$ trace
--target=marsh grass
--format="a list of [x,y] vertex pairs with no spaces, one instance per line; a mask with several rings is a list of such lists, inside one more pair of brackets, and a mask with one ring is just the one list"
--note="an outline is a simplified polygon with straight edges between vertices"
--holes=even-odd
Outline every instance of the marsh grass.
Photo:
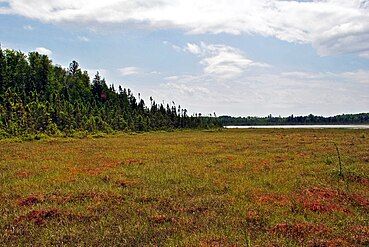
[[[363,130],[223,130],[219,131],[183,131],[106,135],[95,138],[84,136],[80,138],[49,138],[37,140],[16,142],[9,140],[0,142],[0,232],[0,245],[11,246],[251,246],[367,246],[369,242],[369,167],[369,138],[362,138]],[[332,175],[331,165],[335,164],[337,152],[331,142],[338,144],[344,163],[345,182]]]

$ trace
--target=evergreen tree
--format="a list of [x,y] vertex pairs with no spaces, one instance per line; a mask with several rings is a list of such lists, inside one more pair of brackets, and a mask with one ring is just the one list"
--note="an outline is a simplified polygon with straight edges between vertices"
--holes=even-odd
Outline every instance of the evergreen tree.
[[154,99],[150,96],[150,107],[146,106],[144,101],[138,93],[138,101],[129,89],[119,87],[117,92],[112,84],[108,87],[106,81],[97,73],[91,83],[87,72],[81,70],[77,62],[73,60],[67,70],[52,64],[49,58],[36,52],[31,52],[27,56],[20,51],[7,50],[3,51],[0,46],[0,136],[43,133],[52,134],[63,133],[68,134],[74,131],[102,131],[106,132],[117,131],[142,131],[177,128],[201,128],[209,126],[220,125],[214,117],[203,120],[198,117],[188,117],[186,109],[176,108],[173,101],[172,106],[155,103]]
[[4,74],[5,70],[5,61],[4,54],[2,48],[0,43],[0,105],[3,101],[5,90]]

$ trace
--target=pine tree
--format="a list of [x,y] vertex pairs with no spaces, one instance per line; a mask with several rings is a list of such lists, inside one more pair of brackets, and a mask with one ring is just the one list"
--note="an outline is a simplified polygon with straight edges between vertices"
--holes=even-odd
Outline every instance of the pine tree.
[[2,48],[0,43],[0,105],[3,101],[5,90],[4,74],[5,68],[5,61],[4,54]]

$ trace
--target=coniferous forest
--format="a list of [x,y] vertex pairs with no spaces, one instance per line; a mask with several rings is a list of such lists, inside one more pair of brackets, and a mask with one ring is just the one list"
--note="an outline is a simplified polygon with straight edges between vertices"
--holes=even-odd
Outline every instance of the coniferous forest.
[[19,51],[0,49],[0,137],[27,135],[42,133],[50,135],[57,135],[62,134],[67,135],[77,132],[97,132],[130,131],[141,131],[196,128],[205,128],[220,126],[216,118],[204,117],[199,114],[189,116],[186,109],[170,104],[159,104],[150,97],[149,107],[140,96],[136,98],[129,89],[121,88],[115,89],[113,85],[108,86],[107,82],[97,73],[92,80],[86,71],[81,70],[77,62],[73,61],[67,69],[52,63],[48,56],[35,52],[31,52],[27,55]]
[[240,126],[263,125],[345,125],[356,124],[358,125],[369,124],[369,113],[360,113],[358,114],[345,114],[333,116],[329,117],[317,116],[311,114],[307,116],[296,116],[292,115],[287,117],[274,117],[270,115],[266,117],[242,117],[220,116],[218,119],[222,125],[227,126]]

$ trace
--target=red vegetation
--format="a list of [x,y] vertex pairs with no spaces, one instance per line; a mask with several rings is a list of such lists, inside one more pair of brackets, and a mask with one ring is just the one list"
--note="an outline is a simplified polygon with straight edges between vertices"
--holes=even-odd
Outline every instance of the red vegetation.
[[80,174],[85,174],[95,176],[100,174],[107,170],[117,167],[123,163],[119,160],[103,157],[100,158],[96,158],[98,159],[93,162],[96,162],[96,166],[77,166],[70,168],[70,170],[71,174],[75,175]]
[[288,160],[288,157],[284,156],[276,156],[274,160],[275,160],[276,163],[282,163]]
[[92,192],[82,192],[74,194],[72,193],[59,194],[59,193],[52,194],[45,197],[44,202],[51,203],[63,204],[72,203],[77,203],[90,201],[95,203],[95,204],[106,201],[116,201],[118,202],[124,199],[123,198],[122,196],[107,192],[105,193],[101,193],[90,191]]
[[14,175],[18,178],[25,179],[30,177],[31,175],[32,174],[28,171],[19,171]]
[[306,189],[299,195],[297,197],[297,201],[306,209],[310,210],[314,212],[339,212],[350,213],[349,209],[343,206],[345,200],[347,200],[347,196],[344,193],[337,190],[333,190],[328,188],[323,188],[313,187],[315,188]]
[[31,206],[33,205],[41,202],[41,200],[36,197],[33,196],[29,196],[29,197],[19,200],[18,203],[19,206]]
[[369,245],[369,226],[355,226],[350,229],[351,240],[356,244],[367,246]]
[[354,182],[364,185],[369,186],[369,179],[353,174],[350,174],[345,178],[352,182]]
[[227,160],[229,161],[233,161],[235,158],[232,156],[227,156]]
[[354,194],[350,196],[350,199],[357,205],[362,207],[366,209],[369,209],[369,200],[361,195],[358,194]]
[[32,222],[36,224],[36,225],[40,225],[44,224],[46,220],[50,220],[51,219],[59,216],[60,214],[60,212],[56,209],[52,209],[48,210],[33,210],[27,214],[23,216],[21,216],[15,220],[15,223],[20,223],[25,221],[28,222]]
[[268,193],[270,194],[264,194],[258,195],[256,196],[256,200],[260,203],[269,203],[281,206],[285,206],[290,204],[290,200],[287,196],[283,195],[274,194]]
[[84,221],[90,221],[95,218],[94,217],[94,216],[78,214],[73,213],[64,211],[59,211],[58,209],[52,208],[54,209],[40,210],[33,210],[29,212],[25,215],[21,216],[14,220],[14,224],[18,225],[19,224],[29,223],[33,223],[37,225],[42,225],[46,223],[48,221],[54,219],[58,219],[58,220],[62,219],[67,220],[74,220],[79,222]]
[[250,210],[252,211],[248,211],[246,218],[246,224],[248,228],[248,230],[254,231],[258,231],[263,230],[266,228],[266,222],[260,215],[257,211],[256,211]]
[[308,238],[313,236],[315,237],[321,235],[327,234],[330,230],[323,225],[320,225],[308,223],[298,223],[290,224],[286,223],[282,223],[274,226],[270,231],[275,234],[294,239],[300,242],[304,241]]
[[369,163],[369,156],[368,155],[363,157],[362,156],[362,161],[366,163]]
[[333,238],[335,239],[323,240],[317,239],[311,240],[307,242],[307,246],[312,247],[348,247],[353,245],[351,244],[344,239],[342,238]]
[[135,159],[132,158],[128,159],[123,163],[131,165],[132,164],[139,164],[139,165],[143,164],[143,160],[139,159]]
[[173,220],[173,218],[171,218],[165,215],[155,215],[150,218],[150,221],[155,224],[161,224],[169,222],[172,222]]
[[200,241],[199,246],[202,247],[231,247],[236,246],[238,245],[231,244],[227,239],[223,238],[218,238],[220,239],[209,239]]
[[123,188],[124,188],[135,185],[138,182],[134,180],[125,179],[121,179],[116,182],[118,186],[119,186]]
[[272,165],[269,160],[263,159],[265,160],[255,161],[255,165],[253,167],[253,172],[255,173],[264,172],[268,172],[272,169]]

